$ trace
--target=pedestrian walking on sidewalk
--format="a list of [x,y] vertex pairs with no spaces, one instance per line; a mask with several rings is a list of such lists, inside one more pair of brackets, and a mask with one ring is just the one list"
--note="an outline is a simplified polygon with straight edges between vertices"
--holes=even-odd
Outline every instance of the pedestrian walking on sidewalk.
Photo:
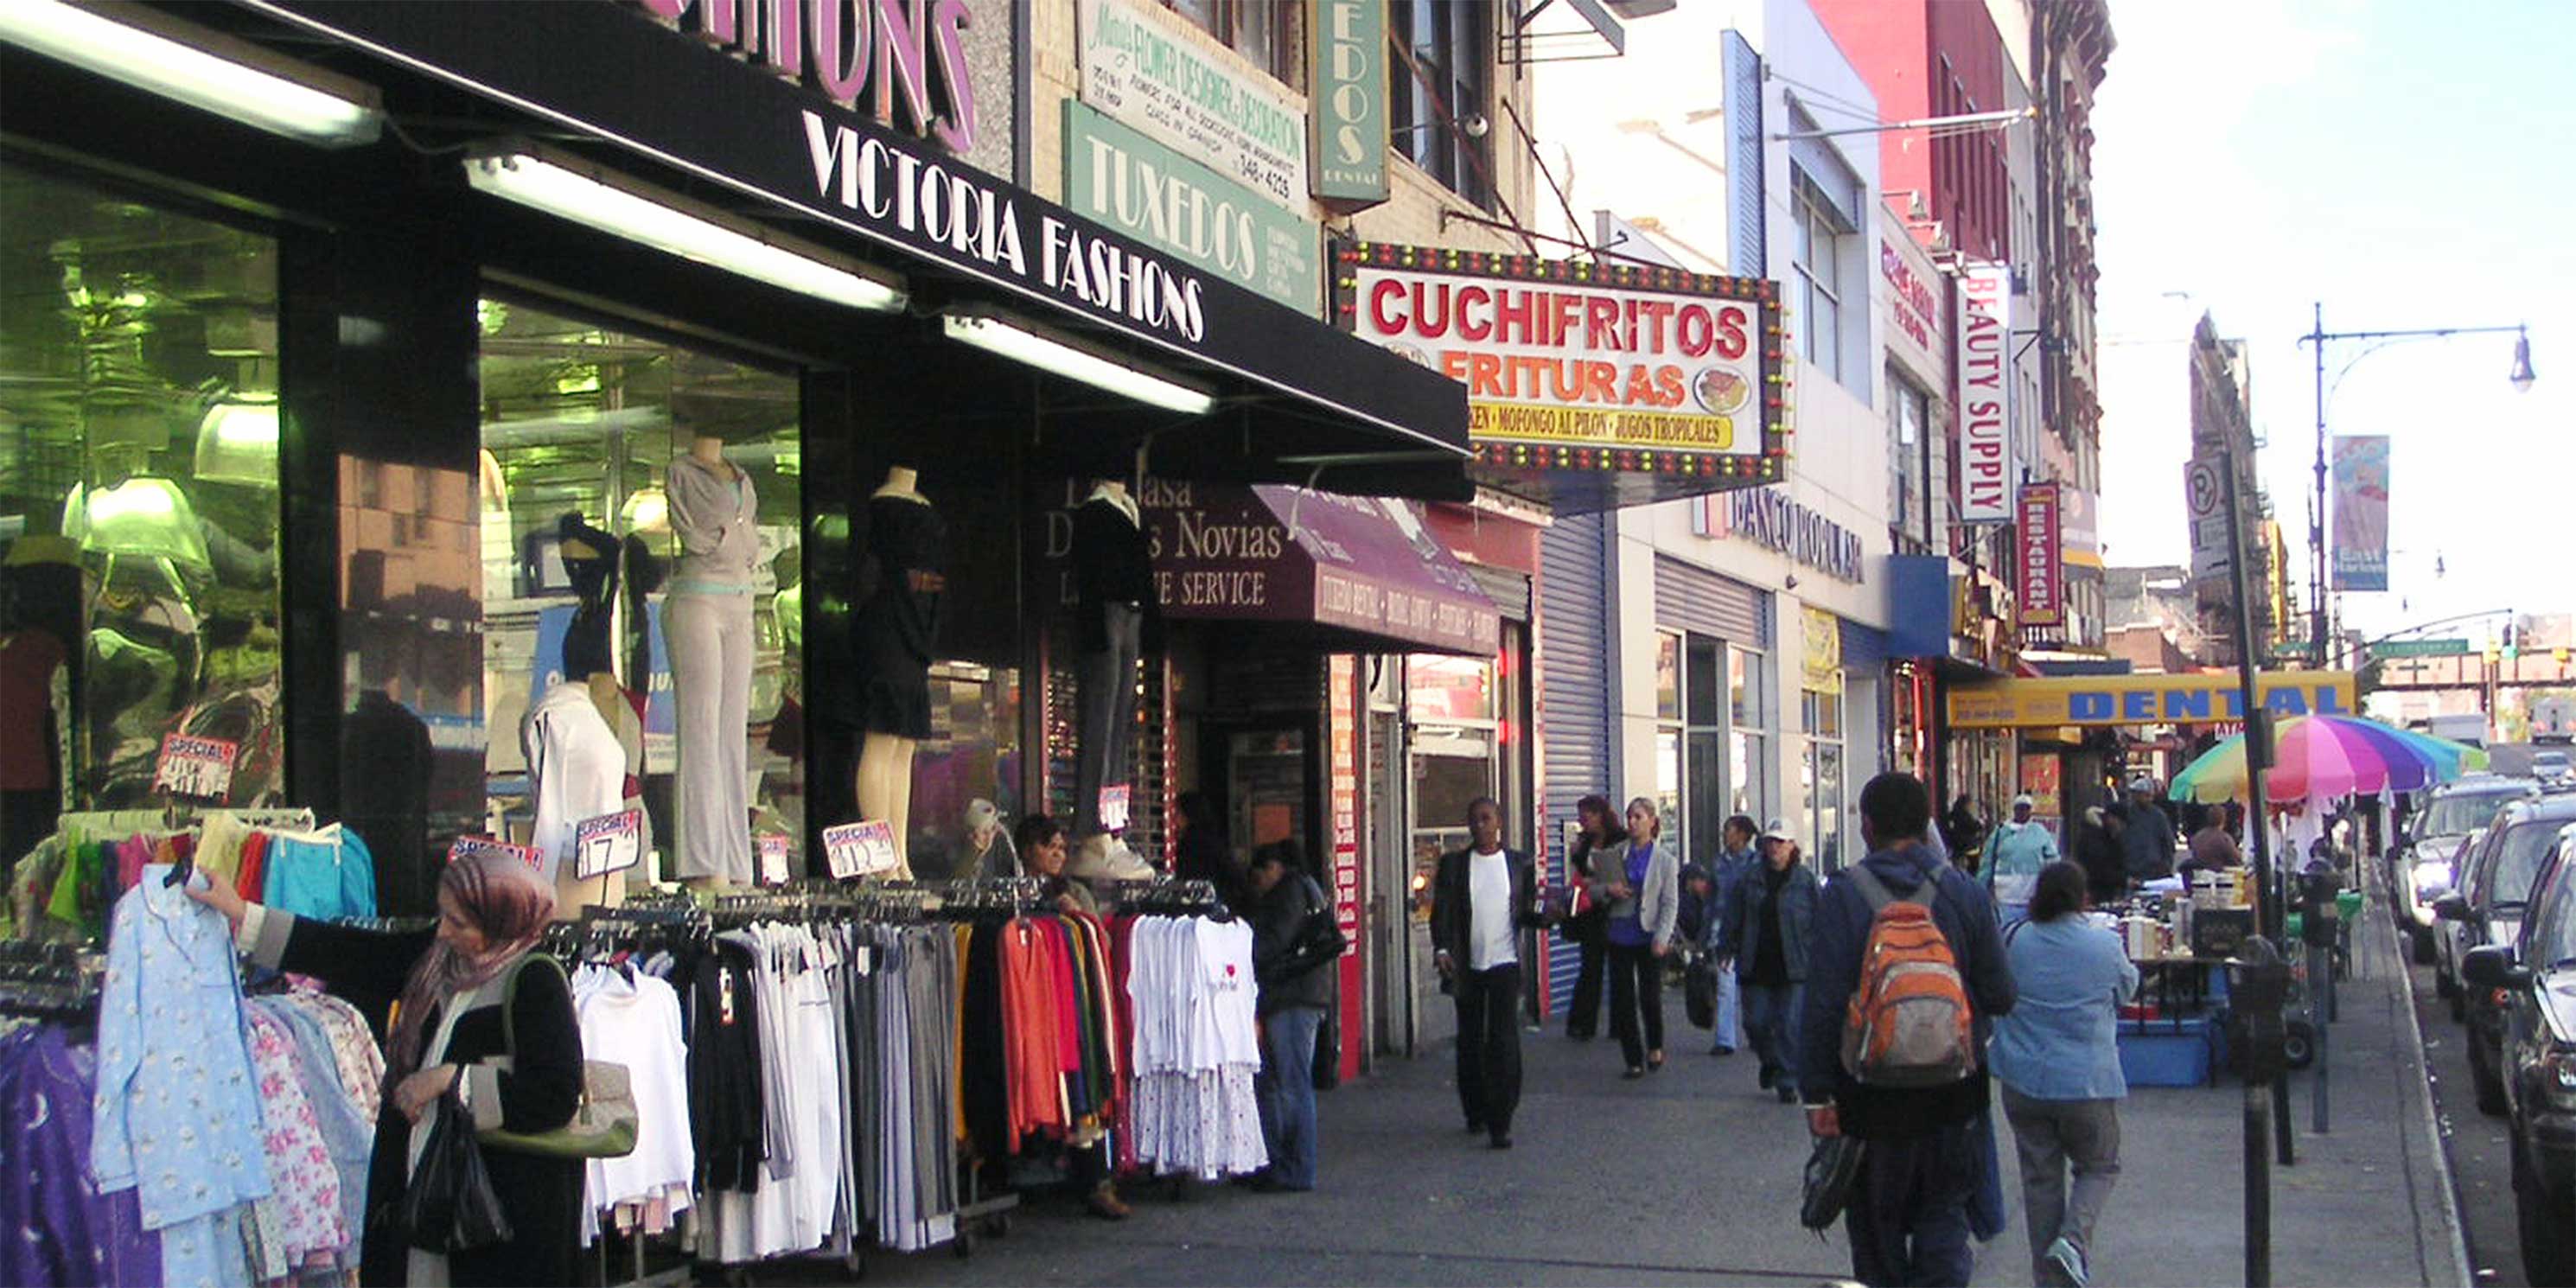
[[1478,797],[1467,809],[1470,846],[1439,856],[1434,874],[1431,931],[1435,964],[1457,1008],[1457,1085],[1468,1131],[1486,1133],[1493,1149],[1512,1146],[1511,1129],[1521,1090],[1519,929],[1544,925],[1533,866],[1527,853],[1503,845],[1501,805],[1491,797]]
[[1797,1100],[1800,1036],[1812,925],[1821,883],[1804,863],[1790,823],[1776,818],[1761,834],[1761,864],[1735,881],[1720,920],[1719,969],[1740,980],[1747,1035],[1759,1061],[1758,1085],[1775,1091],[1783,1103]]
[[1663,960],[1671,950],[1678,918],[1680,861],[1676,849],[1662,837],[1659,813],[1650,798],[1633,799],[1627,811],[1628,842],[1616,855],[1596,859],[1592,896],[1606,905],[1611,1021],[1626,1063],[1626,1078],[1635,1079],[1662,1068],[1665,1062],[1661,991]]
[[[1968,1204],[1984,1173],[1974,1124],[1990,1098],[1981,1054],[1993,1019],[2012,1011],[2015,994],[1989,897],[1972,879],[1934,856],[1921,840],[1931,822],[1930,794],[1911,774],[1887,773],[1870,780],[1859,797],[1868,857],[1826,880],[1811,930],[1798,1074],[1812,1132],[1820,1136],[1846,1134],[1867,1143],[1845,1214],[1855,1278],[1869,1285],[1967,1285],[1974,1270]],[[1874,952],[1880,961],[1905,963],[1902,975],[1864,969]]]
[[[1759,864],[1755,848],[1759,827],[1752,817],[1741,813],[1730,816],[1721,827],[1721,852],[1713,859],[1719,914],[1704,945],[1714,954],[1725,919],[1723,911],[1737,883],[1755,871]],[[1718,986],[1712,1055],[1732,1055],[1743,1040],[1740,981],[1734,971],[1721,968],[1718,973]]]
[[1331,917],[1331,903],[1305,866],[1295,841],[1282,840],[1259,847],[1253,855],[1245,885],[1254,933],[1253,953],[1262,1062],[1256,1079],[1261,1123],[1270,1164],[1263,1187],[1306,1192],[1316,1186],[1318,1143],[1313,1066],[1320,1023],[1335,1000],[1336,973],[1328,968],[1336,958],[1317,955],[1306,933],[1317,917]]
[[2007,1117],[2017,1142],[2035,1283],[2081,1288],[2090,1278],[2094,1229],[2119,1174],[2119,1104],[2127,1092],[2116,1045],[2117,1007],[2134,995],[2140,978],[2115,933],[2086,920],[2087,882],[2082,868],[2061,860],[2042,870],[2026,922],[2013,926],[2005,947],[2019,999],[1996,1027],[1990,1053]]
[[[1604,979],[1606,910],[1596,901],[1587,901],[1583,910],[1565,921],[1562,933],[1579,947],[1579,970],[1568,1012],[1567,1036],[1577,1040],[1589,1040],[1596,1036]],[[1609,799],[1597,794],[1584,796],[1576,804],[1580,830],[1568,855],[1568,887],[1588,889],[1597,858],[1610,862],[1628,838]]]

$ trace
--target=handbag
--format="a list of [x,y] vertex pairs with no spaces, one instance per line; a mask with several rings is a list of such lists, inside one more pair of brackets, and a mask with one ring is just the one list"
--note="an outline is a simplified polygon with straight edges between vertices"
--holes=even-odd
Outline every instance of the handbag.
[[1702,952],[1693,954],[1686,966],[1684,974],[1684,999],[1687,1018],[1693,1026],[1707,1031],[1715,1028],[1719,986],[1715,961],[1712,955]]
[[1318,1026],[1311,1071],[1312,1085],[1316,1091],[1332,1091],[1340,1085],[1340,1044],[1338,1036],[1338,1018],[1334,1009],[1326,1008]]
[[1339,924],[1337,913],[1312,877],[1298,877],[1305,885],[1308,897],[1308,910],[1288,951],[1276,964],[1269,978],[1258,981],[1264,984],[1274,984],[1297,979],[1345,955],[1349,949],[1348,941]]
[[1858,1175],[1865,1143],[1849,1136],[1818,1137],[1805,1167],[1800,1219],[1803,1227],[1821,1234],[1840,1217],[1847,1204]]
[[[578,1105],[571,1119],[562,1126],[543,1132],[516,1132],[498,1129],[477,1132],[477,1140],[487,1147],[551,1158],[608,1158],[624,1156],[634,1151],[640,1114],[632,1093],[630,1074],[624,1065],[608,1061],[584,1060]],[[517,1050],[513,1014],[520,974],[539,963],[561,974],[562,964],[550,955],[532,952],[513,970],[505,990],[503,1005],[505,1041],[513,1061]]]
[[486,1168],[466,1111],[453,1088],[439,1100],[423,1151],[401,1195],[390,1208],[390,1217],[408,1247],[439,1254],[485,1247],[511,1239],[513,1232]]

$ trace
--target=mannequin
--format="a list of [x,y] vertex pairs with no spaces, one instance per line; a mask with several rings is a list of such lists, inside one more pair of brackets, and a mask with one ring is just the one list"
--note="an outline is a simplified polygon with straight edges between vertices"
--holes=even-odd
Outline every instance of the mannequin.
[[896,846],[898,877],[909,879],[908,831],[913,759],[920,741],[931,734],[928,679],[944,596],[945,524],[918,487],[917,470],[897,464],[869,500],[866,557],[858,561],[862,593],[854,595],[853,650],[860,672],[863,738],[854,787],[861,819],[889,822]]
[[758,553],[757,500],[749,475],[724,458],[722,440],[701,434],[669,468],[667,490],[670,521],[681,548],[664,607],[664,629],[677,705],[676,875],[700,885],[749,886],[757,879],[749,832],[748,765],[749,700],[753,666],[753,582]]
[[1077,664],[1078,686],[1077,768],[1074,834],[1078,844],[1102,832],[1098,798],[1103,787],[1131,781],[1132,734],[1136,711],[1136,675],[1146,622],[1159,616],[1158,596],[1152,579],[1150,539],[1143,528],[1139,508],[1122,480],[1103,480],[1074,512],[1073,555],[1081,633]]

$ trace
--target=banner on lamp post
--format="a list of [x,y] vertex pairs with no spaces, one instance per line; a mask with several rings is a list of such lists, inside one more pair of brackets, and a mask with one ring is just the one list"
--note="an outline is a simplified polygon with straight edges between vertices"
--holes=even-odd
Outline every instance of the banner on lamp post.
[[2051,626],[2064,624],[2062,515],[2060,485],[2054,482],[2025,484],[2020,490],[2018,505],[2019,585],[2020,622],[2024,626]]
[[2003,264],[1968,261],[1957,281],[1957,313],[1954,342],[1959,428],[1957,471],[1960,521],[1971,524],[2008,523],[2014,519],[2013,484],[2019,473],[2014,467],[2009,411],[2010,270]]
[[1309,0],[1307,23],[1312,99],[1309,109],[1309,176],[1312,195],[1328,208],[1342,214],[1381,204],[1389,199],[1387,0]]
[[2390,454],[2389,439],[2383,435],[2344,435],[2335,437],[2331,465],[2332,491],[2332,524],[2331,583],[2337,591],[2386,591],[2388,587],[2388,517]]

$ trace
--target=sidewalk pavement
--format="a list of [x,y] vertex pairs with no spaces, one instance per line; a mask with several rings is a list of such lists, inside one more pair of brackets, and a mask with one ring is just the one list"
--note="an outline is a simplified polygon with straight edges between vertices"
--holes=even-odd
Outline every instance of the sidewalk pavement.
[[[944,1252],[871,1255],[867,1281],[878,1284],[1596,1284],[1817,1283],[1850,1273],[1840,1230],[1821,1240],[1795,1224],[1807,1138],[1801,1113],[1757,1089],[1750,1054],[1715,1059],[1673,1006],[1670,1067],[1641,1082],[1622,1082],[1615,1043],[1571,1043],[1557,1032],[1525,1034],[1528,1085],[1512,1151],[1497,1152],[1464,1131],[1445,1047],[1416,1060],[1386,1060],[1377,1074],[1320,1097],[1322,1187],[1308,1195],[1258,1195],[1228,1185],[1186,1185],[1177,1201],[1157,1182],[1126,1184],[1135,1217],[1115,1225],[1085,1218],[1069,1198],[1040,1198],[1017,1215],[1010,1238],[979,1240],[969,1260]],[[2347,981],[2329,1047],[2334,1132],[2310,1133],[2312,1074],[2294,1075],[2298,1165],[2274,1171],[2274,1282],[2281,1284],[2401,1284],[2461,1288],[2467,1280],[2400,968],[2385,918],[2365,918],[2361,977]],[[2136,1090],[2123,1110],[2124,1170],[2093,1250],[2095,1284],[2220,1284],[2242,1282],[2242,1088],[2225,1079],[2215,1088]],[[2012,1139],[1998,1112],[1996,1124],[2011,1229],[1979,1251],[1979,1285],[2031,1282]],[[827,1282],[838,1273],[813,1265],[764,1269],[758,1281]]]

